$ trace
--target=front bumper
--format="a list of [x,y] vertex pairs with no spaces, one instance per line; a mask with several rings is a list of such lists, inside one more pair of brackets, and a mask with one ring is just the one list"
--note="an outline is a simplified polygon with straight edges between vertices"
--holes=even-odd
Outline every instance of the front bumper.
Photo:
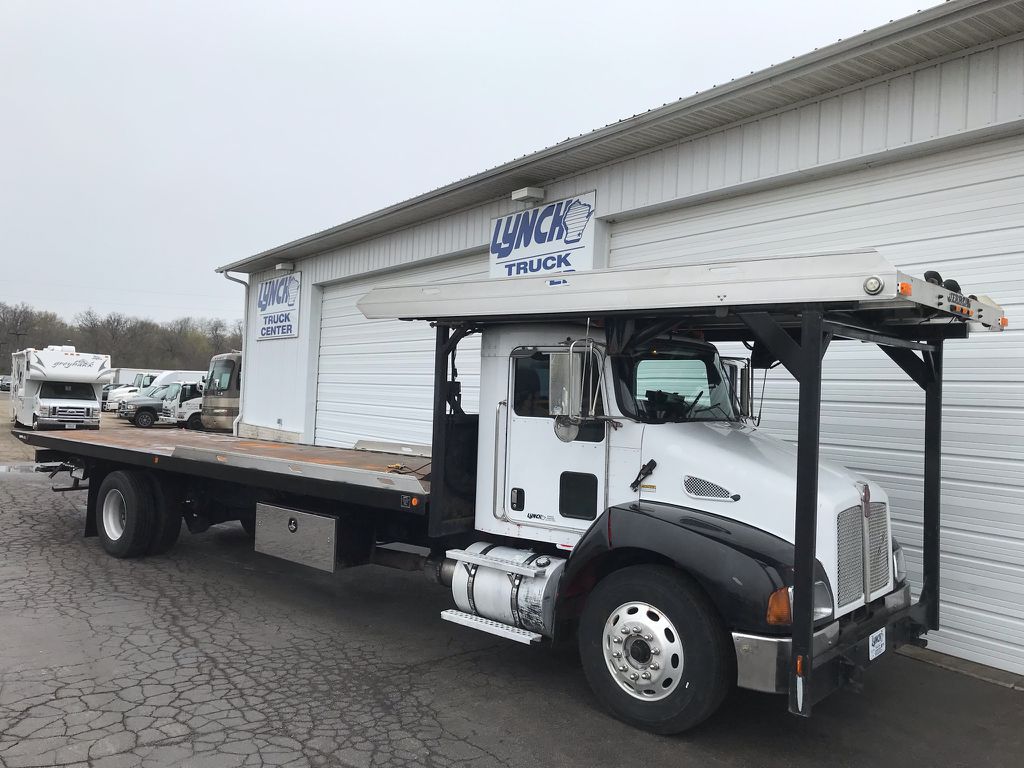
[[[820,698],[843,684],[854,670],[862,668],[869,663],[867,645],[870,635],[885,626],[886,652],[917,639],[925,629],[910,616],[911,604],[909,583],[874,601],[867,616],[858,620],[837,620],[817,631],[813,637],[813,678]],[[773,637],[734,632],[733,636],[737,665],[737,685],[742,688],[771,693],[787,693],[789,688],[792,640],[787,637]]]
[[89,418],[63,417],[53,416],[55,417],[46,416],[48,417],[37,417],[36,424],[41,428],[75,428],[98,429],[100,425],[100,421],[99,417]]

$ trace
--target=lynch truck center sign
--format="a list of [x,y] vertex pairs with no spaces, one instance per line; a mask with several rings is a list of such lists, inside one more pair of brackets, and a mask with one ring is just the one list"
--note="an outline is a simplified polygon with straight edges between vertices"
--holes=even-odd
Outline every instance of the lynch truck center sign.
[[512,277],[588,270],[594,267],[596,192],[589,192],[582,195],[554,202],[491,220],[490,277]]
[[301,278],[301,273],[293,273],[260,282],[257,286],[257,337],[259,341],[286,338],[298,337]]

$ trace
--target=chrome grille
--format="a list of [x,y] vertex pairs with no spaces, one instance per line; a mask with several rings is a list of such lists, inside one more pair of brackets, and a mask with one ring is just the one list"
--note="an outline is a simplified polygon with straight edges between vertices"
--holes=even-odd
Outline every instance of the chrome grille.
[[58,406],[56,416],[75,417],[84,417],[86,414],[86,409],[83,407],[70,407]]
[[872,502],[869,506],[870,516],[868,521],[870,566],[870,583],[869,587],[871,594],[886,586],[889,579],[890,565],[892,559],[888,533],[888,517],[886,504],[881,502]]
[[841,511],[838,516],[837,525],[838,568],[837,579],[837,604],[841,607],[858,599],[863,595],[863,545],[862,510],[859,505]]
[[[863,511],[860,505],[840,511],[837,520],[837,549],[838,553],[837,594],[837,604],[841,607],[864,597],[864,570]],[[870,579],[869,589],[872,594],[887,585],[890,575],[891,550],[889,545],[887,504],[873,501],[869,506],[868,531],[868,554],[870,558]]]
[[722,499],[730,499],[731,495],[729,491],[720,486],[702,478],[690,476],[686,476],[684,480],[684,488],[688,494],[699,497]]

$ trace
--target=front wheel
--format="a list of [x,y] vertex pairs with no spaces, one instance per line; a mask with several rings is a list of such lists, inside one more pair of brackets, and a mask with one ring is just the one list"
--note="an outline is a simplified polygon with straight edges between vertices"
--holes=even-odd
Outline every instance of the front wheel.
[[584,672],[595,695],[612,714],[631,725],[660,734],[673,734],[692,728],[713,714],[724,700],[736,675],[728,635],[713,607],[695,583],[673,568],[642,564],[614,572],[599,583],[588,598],[579,626],[579,646]]
[[154,414],[149,411],[141,411],[135,414],[133,423],[138,427],[145,428],[151,428],[155,422]]
[[185,424],[185,427],[190,430],[203,430],[203,425],[201,419],[201,415],[198,413],[193,413],[188,418]]

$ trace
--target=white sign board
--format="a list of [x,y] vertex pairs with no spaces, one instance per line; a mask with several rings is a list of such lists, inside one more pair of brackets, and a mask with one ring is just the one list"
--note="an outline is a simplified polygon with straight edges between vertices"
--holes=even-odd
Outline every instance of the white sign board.
[[589,270],[594,267],[596,191],[587,193],[495,219],[491,222],[490,263],[490,277],[510,277]]
[[257,337],[259,341],[286,338],[298,337],[301,279],[301,273],[292,273],[260,282],[257,286]]

